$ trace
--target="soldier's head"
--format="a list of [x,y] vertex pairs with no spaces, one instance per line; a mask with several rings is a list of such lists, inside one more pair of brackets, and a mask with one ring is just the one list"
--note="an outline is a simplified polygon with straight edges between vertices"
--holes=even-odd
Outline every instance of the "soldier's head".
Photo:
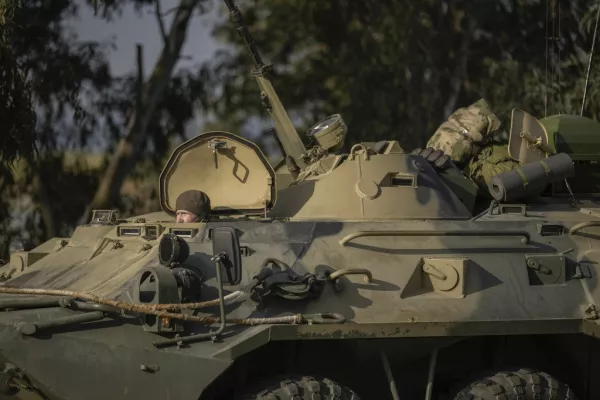
[[210,200],[204,192],[196,190],[188,190],[179,195],[176,201],[176,223],[182,223],[199,222],[205,220],[210,210]]

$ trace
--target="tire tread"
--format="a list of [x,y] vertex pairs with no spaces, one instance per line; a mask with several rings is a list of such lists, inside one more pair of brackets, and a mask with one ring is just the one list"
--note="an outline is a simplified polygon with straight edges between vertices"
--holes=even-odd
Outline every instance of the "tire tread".
[[453,397],[453,400],[578,400],[570,387],[547,373],[525,368],[516,368],[489,373],[484,377],[476,380]]
[[254,392],[246,394],[241,398],[244,400],[360,400],[360,397],[352,390],[330,379],[310,376],[295,375],[279,378],[274,378],[259,384],[262,389],[258,392]]

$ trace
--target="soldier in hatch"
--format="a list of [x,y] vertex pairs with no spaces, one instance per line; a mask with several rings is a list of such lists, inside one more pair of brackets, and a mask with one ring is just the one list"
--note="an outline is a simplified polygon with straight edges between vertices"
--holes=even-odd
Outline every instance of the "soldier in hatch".
[[494,114],[485,99],[481,99],[471,105],[455,110],[440,126],[429,140],[426,146],[441,151],[450,157],[455,164],[482,189],[482,193],[487,193],[489,180],[497,174],[511,170],[519,166],[518,161],[512,159],[508,153],[508,145],[499,140],[499,136],[502,132],[500,119]]
[[202,222],[206,220],[211,209],[210,200],[204,192],[196,190],[189,190],[182,193],[177,197],[176,204],[176,222],[181,223]]

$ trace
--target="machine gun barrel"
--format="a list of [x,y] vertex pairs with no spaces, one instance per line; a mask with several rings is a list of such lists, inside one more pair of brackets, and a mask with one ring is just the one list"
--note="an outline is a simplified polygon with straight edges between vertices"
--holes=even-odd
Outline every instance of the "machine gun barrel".
[[252,74],[255,78],[261,91],[261,101],[264,107],[269,113],[274,122],[275,128],[275,132],[286,156],[293,157],[297,165],[304,166],[301,156],[306,152],[306,148],[291,121],[286,111],[268,77],[270,66],[265,64],[262,59],[250,34],[244,21],[243,15],[232,0],[224,0],[230,12],[230,19],[235,25],[239,34],[242,38],[250,52],[256,67]]
[[233,0],[224,0],[227,6],[230,11],[230,18],[237,28],[238,33],[244,41],[253,58],[254,61],[257,68],[263,68],[265,65],[260,54],[257,49],[254,41],[251,36],[245,23],[243,15],[241,12],[233,2]]

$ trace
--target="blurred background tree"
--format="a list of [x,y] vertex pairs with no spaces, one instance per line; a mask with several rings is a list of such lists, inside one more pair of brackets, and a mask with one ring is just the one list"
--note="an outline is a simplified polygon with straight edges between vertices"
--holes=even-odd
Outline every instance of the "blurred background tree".
[[[92,208],[118,208],[124,216],[159,210],[156,193],[157,176],[172,147],[184,139],[184,128],[200,111],[204,117],[204,129],[232,130],[257,140],[274,161],[280,156],[268,130],[272,125],[260,105],[258,88],[250,74],[251,60],[221,0],[179,0],[169,12],[173,18],[169,27],[162,18],[166,13],[158,0],[0,0],[0,63],[3,69],[0,84],[0,215],[2,227],[1,259],[12,234],[28,235],[36,244],[52,236],[68,235],[77,223],[87,219]],[[265,60],[274,64],[274,84],[300,133],[328,114],[341,112],[349,127],[348,142],[396,139],[409,151],[425,143],[449,113],[484,96],[507,127],[511,108],[518,107],[539,117],[556,113],[579,113],[597,5],[589,0],[450,0],[278,1],[240,0],[236,1]],[[126,4],[155,14],[164,47],[147,79],[139,80],[140,72],[122,76],[112,75],[106,59],[112,47],[98,40],[83,41],[61,24],[86,7],[94,7],[98,18],[113,22]],[[212,7],[218,7],[220,21],[212,35],[227,47],[204,65],[176,69],[190,20]],[[590,85],[585,115],[597,118],[598,86]],[[599,67],[593,66],[590,82],[599,77]],[[94,154],[91,150],[100,146],[104,151]]]
[[[349,127],[349,141],[393,138],[409,149],[423,145],[443,120],[454,110],[485,97],[500,117],[506,119],[511,108],[518,107],[542,117],[547,113],[579,111],[588,52],[591,46],[595,2],[582,0],[562,1],[505,0],[501,1],[455,0],[394,1],[390,0],[352,2],[340,0],[321,2],[294,0],[271,2],[245,0],[238,2],[258,46],[275,67],[276,79],[282,100],[293,112],[303,129],[329,114],[341,112]],[[236,32],[227,20],[215,30],[215,36],[236,46],[234,52],[221,54],[213,65],[220,83],[224,83],[223,96],[215,102],[221,119],[237,118],[243,120],[260,114],[254,82],[246,78],[250,60]],[[589,111],[597,108],[596,93],[590,95]],[[545,111],[545,85],[547,78],[548,106]],[[546,78],[546,61],[552,61]],[[547,44],[546,36],[556,38]]]
[[[11,90],[22,99],[18,111],[35,110],[35,114],[16,118],[11,96],[2,97],[1,111],[14,130],[2,130],[3,140],[13,140],[21,146],[9,152],[1,159],[4,175],[1,202],[5,210],[12,209],[11,218],[2,218],[3,254],[13,234],[23,234],[36,244],[50,237],[68,235],[94,201],[100,207],[119,207],[125,214],[149,209],[157,195],[146,187],[138,188],[139,175],[136,171],[158,171],[172,140],[181,140],[184,124],[193,118],[194,105],[202,97],[201,77],[203,69],[173,71],[186,35],[187,24],[194,13],[202,13],[202,0],[181,0],[174,13],[171,35],[164,27],[164,51],[146,81],[136,73],[124,76],[111,76],[106,57],[111,45],[97,41],[81,41],[63,23],[77,14],[80,7],[95,6],[99,17],[109,21],[117,17],[121,8],[128,3],[138,8],[155,10],[161,19],[154,0],[111,1],[104,0],[94,4],[70,0],[21,0],[5,4],[5,25],[2,47],[14,56],[9,63],[18,74],[20,86]],[[120,196],[127,175],[132,178],[125,187],[125,196]],[[103,153],[93,154],[91,150],[101,146]],[[3,84],[15,86],[7,79],[3,79]]]

